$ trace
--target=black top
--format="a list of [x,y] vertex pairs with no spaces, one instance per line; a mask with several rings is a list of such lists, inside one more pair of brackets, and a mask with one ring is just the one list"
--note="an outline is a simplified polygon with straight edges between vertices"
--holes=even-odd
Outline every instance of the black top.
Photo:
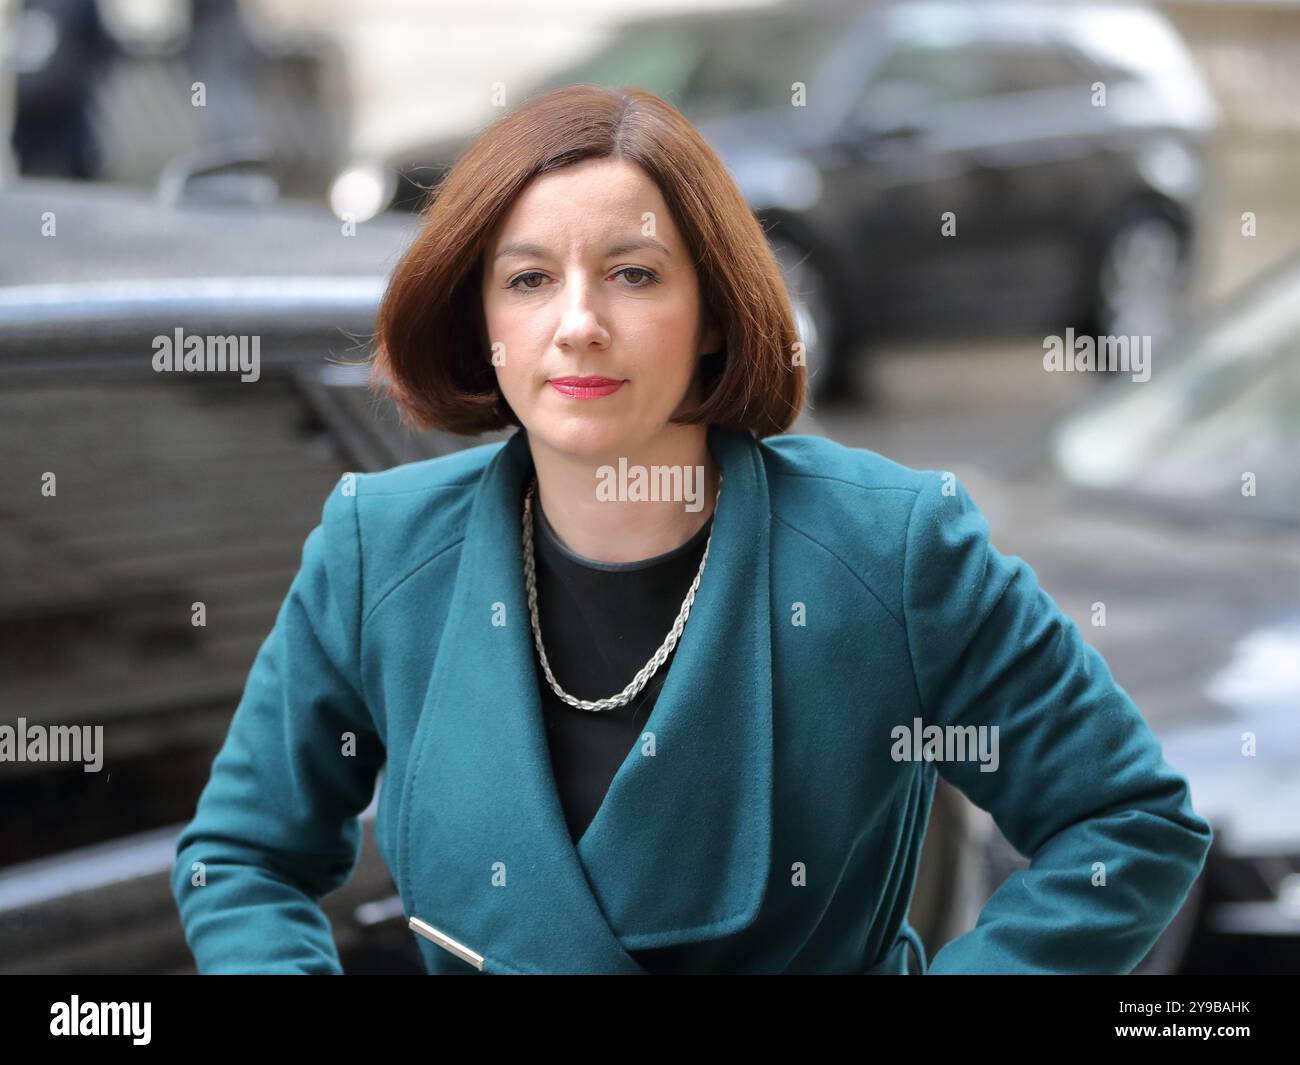
[[[583,558],[561,543],[534,494],[536,574],[540,628],[550,667],[560,687],[576,698],[593,700],[615,695],[627,686],[665,640],[698,569],[713,520],[712,516],[686,544],[653,558],[626,563],[609,563]],[[615,775],[641,737],[675,656],[675,649],[638,694],[625,706],[603,711],[589,711],[570,706],[554,694],[534,654],[553,772],[571,837],[576,845],[594,818]]]
[[[690,541],[662,555],[629,563],[609,563],[583,558],[561,543],[542,511],[539,495],[534,494],[536,574],[539,622],[551,669],[561,687],[576,698],[597,699],[617,694],[634,678],[666,638],[698,569],[713,521],[712,515]],[[676,648],[628,705],[605,711],[585,711],[564,703],[552,690],[534,654],[554,778],[572,840],[576,846],[594,818],[617,771],[641,737],[675,656]],[[631,951],[627,953],[651,975],[681,972],[681,946]]]

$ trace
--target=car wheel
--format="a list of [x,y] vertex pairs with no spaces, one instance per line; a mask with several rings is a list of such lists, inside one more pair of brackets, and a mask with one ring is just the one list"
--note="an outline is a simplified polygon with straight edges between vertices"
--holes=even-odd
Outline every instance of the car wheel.
[[795,317],[798,336],[804,343],[809,396],[815,400],[823,399],[840,385],[843,367],[838,355],[839,329],[830,299],[829,283],[819,263],[810,251],[786,238],[773,237],[771,246],[785,280]]
[[1096,334],[1106,336],[1151,336],[1153,345],[1173,331],[1178,323],[1187,276],[1187,240],[1177,221],[1166,212],[1154,206],[1144,206],[1128,213],[1112,229],[1099,258],[1095,276],[1093,322]]

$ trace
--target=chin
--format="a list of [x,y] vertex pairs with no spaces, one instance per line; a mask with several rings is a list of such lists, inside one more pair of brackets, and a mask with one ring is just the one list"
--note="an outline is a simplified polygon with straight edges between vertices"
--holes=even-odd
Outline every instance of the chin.
[[562,426],[551,426],[543,435],[543,439],[554,449],[570,455],[603,460],[609,456],[629,453],[631,438],[625,426],[617,424],[599,425],[578,425],[571,422]]
[[593,412],[576,411],[558,416],[550,413],[533,421],[529,428],[530,433],[556,451],[571,455],[603,460],[612,455],[628,454],[635,450],[639,435],[626,413],[612,412]]

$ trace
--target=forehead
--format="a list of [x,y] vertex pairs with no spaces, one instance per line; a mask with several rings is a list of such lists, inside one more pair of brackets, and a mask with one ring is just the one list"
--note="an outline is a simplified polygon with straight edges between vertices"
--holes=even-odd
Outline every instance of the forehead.
[[671,247],[679,238],[671,213],[656,183],[638,166],[620,158],[592,159],[535,176],[521,192],[500,221],[489,244],[490,251],[505,240],[563,237],[567,240],[582,236],[604,239],[617,227],[619,234],[641,229],[644,213],[654,214],[655,234]]

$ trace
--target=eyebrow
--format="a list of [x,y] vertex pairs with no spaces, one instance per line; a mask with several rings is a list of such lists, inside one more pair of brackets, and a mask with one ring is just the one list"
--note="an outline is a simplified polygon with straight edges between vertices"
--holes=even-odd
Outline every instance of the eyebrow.
[[[645,236],[625,238],[610,245],[605,249],[605,257],[611,257],[637,250],[648,248],[660,251],[666,258],[671,258],[671,250],[656,238]],[[526,257],[545,257],[549,252],[539,244],[525,241],[515,241],[502,246],[494,255],[494,262],[511,255]]]

